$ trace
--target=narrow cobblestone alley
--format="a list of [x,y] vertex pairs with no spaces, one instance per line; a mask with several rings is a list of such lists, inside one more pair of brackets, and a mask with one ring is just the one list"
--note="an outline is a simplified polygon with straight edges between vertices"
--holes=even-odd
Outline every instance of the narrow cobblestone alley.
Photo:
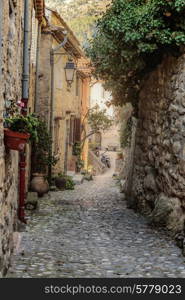
[[13,264],[8,274],[8,277],[42,277],[49,278],[53,277],[62,278],[113,277],[181,277],[185,278],[185,268],[184,259],[179,248],[177,248],[171,240],[163,232],[150,228],[145,219],[127,208],[123,199],[123,194],[119,194],[119,188],[111,177],[99,176],[90,182],[85,182],[81,185],[76,186],[75,191],[55,192],[51,192],[48,196],[41,199],[39,211],[33,214],[30,218],[26,231],[22,233],[22,239],[19,252],[13,259]]

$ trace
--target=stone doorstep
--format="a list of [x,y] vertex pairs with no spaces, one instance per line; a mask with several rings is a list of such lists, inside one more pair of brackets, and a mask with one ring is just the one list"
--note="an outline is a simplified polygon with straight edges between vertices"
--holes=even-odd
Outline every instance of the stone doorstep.
[[77,185],[82,184],[84,180],[84,175],[79,174],[75,174],[72,179],[73,179],[74,183]]
[[75,175],[75,171],[67,171],[67,176],[69,176],[74,177]]
[[67,176],[71,176],[73,181],[74,181],[74,183],[78,185],[78,184],[82,184],[84,180],[84,175],[75,173],[74,171],[67,171]]

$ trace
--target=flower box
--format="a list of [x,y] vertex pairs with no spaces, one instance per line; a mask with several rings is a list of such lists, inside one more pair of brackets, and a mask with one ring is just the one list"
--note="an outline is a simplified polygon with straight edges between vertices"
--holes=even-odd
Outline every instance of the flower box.
[[5,147],[9,148],[10,150],[23,151],[27,142],[28,142],[30,135],[31,134],[26,133],[22,133],[14,131],[12,131],[8,129],[4,129],[4,139]]

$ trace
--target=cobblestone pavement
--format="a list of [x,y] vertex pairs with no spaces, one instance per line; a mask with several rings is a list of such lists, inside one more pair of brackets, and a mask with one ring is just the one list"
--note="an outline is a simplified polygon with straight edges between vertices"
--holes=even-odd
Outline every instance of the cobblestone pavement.
[[123,199],[123,194],[119,194],[119,189],[112,178],[103,176],[99,176],[93,181],[84,183],[76,187],[74,191],[53,192],[40,200],[40,209],[30,217],[26,232],[22,232],[21,252],[14,257],[12,266],[7,277],[39,277],[52,278],[50,277],[77,278],[88,277],[93,278],[110,277],[114,278],[119,277],[177,277],[185,278],[185,260],[180,251],[165,233],[151,228],[143,217],[126,208],[126,205]]

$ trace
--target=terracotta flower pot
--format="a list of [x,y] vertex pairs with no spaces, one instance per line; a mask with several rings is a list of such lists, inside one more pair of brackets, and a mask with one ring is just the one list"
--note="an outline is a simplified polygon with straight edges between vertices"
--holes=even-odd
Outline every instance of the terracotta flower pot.
[[27,142],[28,142],[30,135],[31,134],[25,133],[21,133],[9,130],[10,129],[4,129],[4,139],[5,147],[10,148],[8,149],[19,151],[23,151]]
[[31,181],[30,187],[32,191],[37,192],[39,197],[41,197],[46,193],[49,191],[49,185],[47,180],[45,179],[44,174],[34,173],[33,175],[33,179]]
[[57,188],[61,190],[65,190],[66,188],[66,179],[61,177],[57,177],[56,179],[55,177],[55,184]]

